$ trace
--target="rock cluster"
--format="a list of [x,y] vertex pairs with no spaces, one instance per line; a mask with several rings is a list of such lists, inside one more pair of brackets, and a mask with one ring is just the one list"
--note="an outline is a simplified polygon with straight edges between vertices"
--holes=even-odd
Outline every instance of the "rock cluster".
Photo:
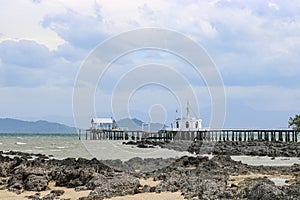
[[277,141],[275,142],[259,140],[249,141],[210,141],[212,142],[198,140],[196,141],[189,141],[185,140],[177,141],[156,141],[144,140],[142,141],[131,141],[123,144],[129,145],[133,145],[145,148],[149,146],[152,148],[155,146],[158,146],[162,148],[172,149],[178,151],[187,151],[193,154],[202,155],[202,154],[225,155],[241,155],[258,156],[281,157],[300,157],[300,142],[294,142],[296,143],[288,142],[290,143]]
[[211,153],[215,155],[240,155],[259,156],[280,157],[278,156],[285,157],[300,157],[300,143],[293,143],[279,142],[263,141],[256,140],[252,141],[241,141],[243,142],[235,141],[228,141],[216,142],[212,143],[213,147],[211,152],[205,152],[205,148],[204,150],[203,147],[208,145],[203,145],[203,141],[196,141],[192,143],[188,149],[189,152],[198,154],[205,153]]
[[[25,158],[23,153],[18,154],[14,152],[14,157],[12,158],[5,155],[9,154],[11,156],[10,152],[0,155],[0,161],[1,177],[8,179],[7,182],[3,182],[9,191],[19,194],[26,190],[39,192],[48,189],[49,182],[52,181],[56,182],[56,186],[62,186],[75,189],[75,191],[86,190],[93,190],[89,196],[94,199],[100,199],[106,197],[119,196],[129,194],[134,194],[137,192],[140,185],[138,179],[134,176],[128,173],[121,172],[110,167],[95,159],[90,160],[79,158],[80,159],[70,158],[62,160],[50,159],[44,156],[33,159],[27,159],[27,154]],[[62,195],[64,191],[53,191],[45,197],[39,197],[39,195],[34,195],[27,198],[32,199],[54,199],[58,196]]]
[[[82,200],[101,199],[146,192],[153,192],[158,193],[166,191],[172,192],[181,191],[182,195],[187,199],[300,199],[300,165],[295,164],[290,167],[250,166],[233,160],[228,156],[217,155],[212,158],[198,156],[194,157],[185,156],[177,159],[148,159],[134,158],[125,162],[118,160],[114,160],[101,161],[94,159],[89,160],[80,158],[79,159],[69,158],[62,160],[51,159],[44,156],[37,156],[14,153],[15,157],[7,157],[5,152],[0,155],[0,167],[1,171],[0,186],[5,187],[12,192],[21,193],[25,190],[36,191],[35,195],[28,196],[29,199],[59,199],[64,192],[63,190],[53,190],[47,196],[42,197],[39,192],[45,190],[49,189],[49,182],[55,181],[57,186],[61,186],[72,188],[76,191],[87,190],[91,190],[90,194],[86,197],[78,197]],[[292,176],[287,185],[279,186],[266,177],[256,178],[247,178],[237,183],[231,183],[230,176],[255,174],[270,175],[275,174]],[[151,178],[155,181],[161,181],[155,186],[141,185],[139,179],[146,179]],[[154,170],[149,170],[148,166],[156,166]],[[35,157],[35,159],[28,159],[28,157]],[[115,165],[117,168],[108,167]]]

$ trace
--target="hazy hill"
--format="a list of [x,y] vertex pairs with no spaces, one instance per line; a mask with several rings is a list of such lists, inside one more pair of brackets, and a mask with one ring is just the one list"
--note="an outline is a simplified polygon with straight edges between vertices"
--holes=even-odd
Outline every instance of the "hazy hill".
[[[0,133],[76,133],[76,129],[74,127],[70,127],[59,123],[49,122],[44,120],[34,121],[26,121],[14,119],[6,118],[0,118]],[[148,124],[147,124],[140,120],[135,118],[133,119],[125,118],[127,119],[122,119],[116,122],[119,127],[127,127],[129,131],[130,130],[142,130],[142,125],[144,129],[145,130],[149,130],[148,128]],[[168,127],[163,124],[159,123],[151,123],[150,126],[150,130],[153,131],[157,131]],[[88,128],[90,127],[85,127]]]
[[[142,121],[135,118],[131,119],[127,118],[123,119],[120,120],[116,122],[119,127],[127,127],[129,131],[130,130],[142,130],[142,125],[144,129],[144,130],[148,130],[148,124],[147,124]],[[164,129],[168,126],[163,125],[165,124],[157,123],[151,123],[150,126],[150,130],[153,131],[157,131],[163,129]],[[144,123],[144,126],[143,124]]]
[[26,121],[14,119],[5,118],[3,119],[0,118],[0,133],[76,133],[76,129],[74,127],[70,127],[62,124],[41,120],[37,121]]

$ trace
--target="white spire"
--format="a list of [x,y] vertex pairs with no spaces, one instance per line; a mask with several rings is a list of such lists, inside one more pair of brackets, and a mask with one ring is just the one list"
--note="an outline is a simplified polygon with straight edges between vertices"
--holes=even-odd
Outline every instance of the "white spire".
[[189,101],[187,101],[187,105],[186,110],[187,118],[190,118],[190,114],[189,105]]

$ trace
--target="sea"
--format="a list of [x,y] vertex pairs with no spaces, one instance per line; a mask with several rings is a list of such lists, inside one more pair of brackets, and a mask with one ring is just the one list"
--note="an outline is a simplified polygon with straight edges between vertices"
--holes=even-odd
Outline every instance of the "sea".
[[[196,156],[187,152],[181,152],[165,149],[159,147],[151,148],[139,148],[129,145],[122,145],[123,141],[99,140],[80,140],[77,134],[67,134],[61,133],[57,134],[25,133],[0,133],[0,151],[8,152],[9,151],[18,151],[37,154],[44,154],[57,159],[64,159],[69,157],[80,158],[78,157],[89,159],[96,158],[100,160],[113,160],[118,159],[125,161],[135,157],[146,158],[179,158],[185,155],[192,156]],[[300,164],[300,157],[276,157],[276,158],[253,156],[230,156],[235,160],[251,165],[280,166],[290,166],[295,163]],[[205,156],[212,157],[212,155],[203,155]]]
[[78,158],[80,157],[89,159],[94,158],[101,160],[106,160],[119,159],[123,161],[136,157],[147,158],[159,158],[180,157],[186,155],[193,155],[186,152],[179,152],[172,150],[163,149],[158,147],[154,148],[147,148],[143,149],[128,145],[122,145],[123,141],[99,140],[81,140],[77,134],[68,134],[60,133],[56,134],[26,133],[0,133],[0,150],[7,152],[10,151],[18,151],[37,154],[44,154],[57,159],[64,159],[69,157]]

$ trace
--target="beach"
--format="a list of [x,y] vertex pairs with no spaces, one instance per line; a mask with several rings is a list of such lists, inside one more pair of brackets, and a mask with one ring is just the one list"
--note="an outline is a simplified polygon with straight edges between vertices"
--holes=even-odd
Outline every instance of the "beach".
[[[282,199],[297,199],[300,195],[300,164],[299,153],[295,158],[295,153],[299,152],[299,142],[289,146],[283,143],[277,144],[273,147],[265,148],[266,152],[273,152],[274,148],[288,149],[292,147],[291,157],[286,157],[278,151],[279,157],[253,155],[227,155],[233,152],[235,147],[242,148],[241,144],[237,143],[231,146],[227,143],[220,143],[216,148],[222,148],[223,155],[215,155],[211,153],[202,155],[189,152],[189,149],[195,150],[197,145],[187,142],[170,143],[162,145],[157,145],[139,148],[135,145],[126,145],[121,141],[80,141],[76,136],[64,135],[51,136],[43,135],[36,137],[30,135],[14,135],[0,137],[0,163],[0,199],[78,199],[82,200],[97,199],[214,199],[243,199],[247,198]],[[253,146],[245,146],[243,152],[249,152]],[[262,144],[256,141],[258,149],[262,149]],[[253,154],[263,152],[254,150]]]

